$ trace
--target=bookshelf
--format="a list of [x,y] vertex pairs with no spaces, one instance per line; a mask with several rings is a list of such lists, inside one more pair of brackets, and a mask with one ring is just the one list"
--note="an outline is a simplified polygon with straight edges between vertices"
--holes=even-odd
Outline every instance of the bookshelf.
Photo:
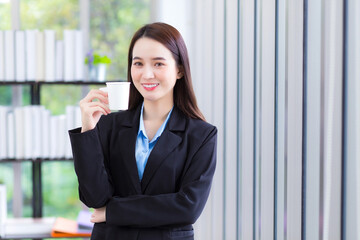
[[[31,162],[32,174],[32,182],[33,190],[32,207],[33,211],[32,216],[34,218],[39,218],[43,217],[43,209],[42,186],[42,179],[41,175],[42,163],[46,161],[72,161],[72,159],[66,158],[24,158],[22,159],[12,158],[10,159],[1,159],[0,163],[5,162]],[[26,85],[30,86],[30,95],[31,99],[30,104],[33,105],[41,105],[40,99],[41,93],[41,87],[45,85],[81,85],[85,86],[94,85],[104,85],[106,82],[80,81],[53,81],[49,82],[45,81],[26,81],[22,82],[16,81],[0,81],[0,86],[6,85],[9,86],[22,86]],[[29,238],[35,238],[40,239],[44,237],[40,236],[29,236]],[[45,237],[48,238],[48,236]]]

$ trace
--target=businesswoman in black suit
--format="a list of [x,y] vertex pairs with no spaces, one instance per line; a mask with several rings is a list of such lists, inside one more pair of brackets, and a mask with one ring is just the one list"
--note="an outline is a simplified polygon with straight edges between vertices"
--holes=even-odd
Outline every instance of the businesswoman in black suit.
[[128,79],[131,83],[129,105],[129,110],[111,114],[107,104],[107,94],[99,90],[91,90],[85,98],[80,101],[82,116],[82,127],[69,131],[73,151],[75,170],[78,178],[80,199],[89,207],[95,209],[91,221],[96,222],[90,239],[106,239],[143,240],[194,239],[192,224],[198,219],[207,201],[216,164],[216,147],[217,129],[206,122],[197,105],[192,85],[188,56],[185,44],[179,32],[171,26],[163,23],[152,23],[144,26],[135,33],[129,47],[128,64]]

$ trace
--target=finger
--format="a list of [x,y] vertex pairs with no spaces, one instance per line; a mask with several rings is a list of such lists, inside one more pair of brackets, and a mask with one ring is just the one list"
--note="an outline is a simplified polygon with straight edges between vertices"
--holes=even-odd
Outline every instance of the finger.
[[97,99],[101,102],[107,103],[108,105],[109,101],[108,103],[108,98],[107,94],[106,96],[101,95],[96,93],[94,96],[93,100],[92,101],[96,100]]
[[103,107],[99,106],[95,106],[87,108],[84,112],[84,116],[88,116],[90,117],[95,115],[93,114],[96,114],[100,112],[101,113],[105,115],[109,114]]
[[94,93],[84,98],[82,101],[86,103],[88,102],[92,102],[96,100],[99,100],[101,102],[108,103],[108,97],[97,93]]
[[95,99],[98,99],[103,102],[108,103],[108,94],[106,92],[99,90],[93,89],[87,94],[85,98],[80,101],[81,102],[91,102]]
[[100,102],[91,102],[87,104],[88,109],[89,108],[100,107],[107,113],[111,113],[111,111],[108,106],[108,105],[105,104]]
[[104,91],[97,89],[92,89],[92,91],[91,89],[89,93],[93,94],[94,93],[99,94],[104,96],[108,96],[108,93]]
[[103,110],[110,110],[107,104],[105,104],[101,102],[88,102],[90,103],[85,103],[80,106],[80,107],[82,111],[86,111],[90,109],[88,108],[92,108],[98,106],[99,106],[105,109]]

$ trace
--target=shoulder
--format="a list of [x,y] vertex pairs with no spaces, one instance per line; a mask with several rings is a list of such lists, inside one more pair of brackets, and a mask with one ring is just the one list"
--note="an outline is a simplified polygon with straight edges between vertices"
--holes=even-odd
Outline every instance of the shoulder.
[[188,123],[187,127],[189,130],[198,132],[199,130],[200,132],[207,131],[211,131],[217,128],[213,125],[205,121],[198,119],[188,118]]
[[191,118],[182,113],[181,109],[176,108],[173,112],[173,116],[171,117],[170,124],[170,130],[184,132],[188,139],[192,141],[199,142],[204,142],[207,138],[211,137],[215,137],[216,139],[217,132],[217,128],[213,125],[202,120],[198,119]]
[[186,122],[187,122],[184,133],[183,138],[184,144],[187,148],[187,155],[191,158],[202,149],[206,149],[210,153],[216,150],[217,140],[217,128],[213,125],[204,121],[199,119],[187,118]]
[[186,128],[186,132],[191,136],[194,138],[204,141],[208,138],[215,137],[217,136],[217,128],[213,125],[209,123],[199,119],[196,119],[188,118],[188,123]]

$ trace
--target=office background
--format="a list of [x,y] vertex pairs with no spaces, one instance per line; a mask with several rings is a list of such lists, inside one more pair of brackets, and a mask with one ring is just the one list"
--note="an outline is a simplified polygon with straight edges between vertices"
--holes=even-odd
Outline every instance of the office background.
[[[148,18],[140,21],[165,21],[175,26],[182,32],[189,49],[194,84],[200,107],[209,121],[219,128],[218,148],[218,162],[211,195],[202,215],[196,224],[196,239],[230,240],[235,239],[321,240],[360,239],[360,136],[360,2],[356,0],[212,0],[183,1],[154,0],[145,2],[144,9],[149,9]],[[79,19],[76,25],[91,37],[90,11],[91,0],[71,1],[78,6]],[[23,167],[13,163],[14,179],[21,173]],[[16,10],[12,10],[12,23],[16,25]],[[22,198],[14,198],[14,204],[23,205]],[[21,0],[12,0],[12,4],[21,4]],[[88,89],[79,90],[79,96]],[[17,89],[11,91],[16,96]]]

